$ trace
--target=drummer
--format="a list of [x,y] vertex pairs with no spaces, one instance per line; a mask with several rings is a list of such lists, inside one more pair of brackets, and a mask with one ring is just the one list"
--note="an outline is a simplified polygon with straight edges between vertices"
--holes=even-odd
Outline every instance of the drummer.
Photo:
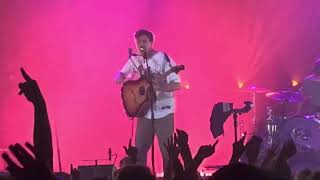
[[320,59],[318,59],[314,64],[312,72],[312,74],[306,77],[302,83],[300,90],[300,91],[303,95],[305,99],[303,103],[300,103],[299,107],[298,108],[298,112],[299,114],[308,115],[313,114],[317,112],[320,112]]

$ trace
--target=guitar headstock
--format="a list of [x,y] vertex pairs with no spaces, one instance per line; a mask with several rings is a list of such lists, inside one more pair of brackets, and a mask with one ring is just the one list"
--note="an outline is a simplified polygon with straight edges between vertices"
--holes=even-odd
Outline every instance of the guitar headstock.
[[175,72],[177,75],[180,71],[185,70],[185,66],[183,65],[179,65],[171,67],[171,72]]

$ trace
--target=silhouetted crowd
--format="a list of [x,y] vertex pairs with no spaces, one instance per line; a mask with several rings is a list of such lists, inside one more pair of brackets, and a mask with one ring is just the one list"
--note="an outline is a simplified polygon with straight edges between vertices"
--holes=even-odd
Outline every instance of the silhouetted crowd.
[[[45,100],[36,81],[33,79],[21,68],[21,72],[25,82],[19,84],[19,95],[24,95],[29,102],[31,102],[34,108],[34,121],[33,144],[27,142],[23,145],[17,143],[9,146],[10,154],[16,158],[20,165],[13,161],[7,152],[1,155],[7,165],[6,169],[8,173],[0,176],[0,180],[7,180],[11,179],[24,180],[52,180],[61,178],[53,173],[53,156],[51,130]],[[313,172],[307,169],[293,175],[287,161],[297,152],[294,142],[291,140],[282,145],[273,145],[267,152],[263,160],[258,163],[258,155],[260,151],[259,141],[261,143],[261,138],[254,136],[245,144],[246,134],[233,144],[233,151],[230,159],[229,164],[219,169],[209,177],[205,178],[211,180],[289,180],[293,179],[302,180],[320,180],[320,172]],[[193,180],[202,179],[198,171],[199,167],[203,161],[213,155],[218,144],[218,139],[212,144],[200,146],[197,153],[194,157],[191,153],[188,142],[188,135],[186,131],[177,129],[175,133],[168,140],[165,146],[169,156],[163,179],[170,180]],[[127,156],[121,159],[119,169],[113,172],[112,179],[117,180],[156,180],[155,176],[148,167],[137,164],[137,155],[138,149],[132,145],[130,138],[128,146],[124,147]],[[79,171],[75,168],[71,170],[68,179],[79,180]],[[247,161],[239,161],[244,155]],[[107,177],[100,179],[108,179]]]

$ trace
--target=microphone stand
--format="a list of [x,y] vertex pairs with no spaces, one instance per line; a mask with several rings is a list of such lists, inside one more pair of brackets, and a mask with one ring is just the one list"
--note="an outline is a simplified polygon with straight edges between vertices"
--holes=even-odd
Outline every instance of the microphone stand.
[[243,108],[239,109],[233,109],[232,111],[233,115],[234,127],[234,136],[235,142],[234,140],[235,144],[238,140],[238,129],[237,131],[238,125],[238,116],[242,114],[247,113],[253,108],[253,103],[249,101],[246,101],[244,102],[245,106]]
[[[134,55],[135,56],[141,56],[141,55],[132,54],[132,50],[133,49],[129,48],[129,54],[128,52],[129,56],[129,59],[135,67],[139,72],[141,78],[143,75],[143,74],[141,70],[139,68],[134,62],[131,57]],[[141,57],[145,58],[144,57],[144,56]]]
[[155,157],[154,150],[155,152],[154,143],[154,132],[155,134],[154,123],[155,118],[154,115],[154,105],[153,96],[157,94],[156,93],[154,89],[153,83],[152,81],[150,68],[148,62],[147,53],[145,50],[143,53],[143,57],[146,63],[147,71],[147,81],[149,85],[147,92],[148,94],[148,98],[150,106],[151,113],[152,129],[153,133],[152,140],[151,158],[152,164],[152,170],[154,174],[155,172],[155,165],[154,161]]

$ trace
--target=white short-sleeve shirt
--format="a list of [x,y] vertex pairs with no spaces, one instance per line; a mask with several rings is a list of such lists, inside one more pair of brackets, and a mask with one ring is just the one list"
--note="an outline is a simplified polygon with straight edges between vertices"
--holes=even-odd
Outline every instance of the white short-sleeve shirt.
[[[169,114],[174,113],[175,107],[174,97],[173,92],[167,92],[157,91],[157,100],[154,105],[154,113],[155,119],[161,118]],[[156,77],[164,73],[169,70],[171,66],[175,66],[176,64],[169,56],[169,62],[167,61],[163,52],[158,52],[154,55],[148,59],[148,64],[150,68],[152,74]],[[142,69],[140,68],[146,69],[146,64],[144,60],[141,56],[131,56],[132,61],[129,59],[125,65],[124,65],[120,71],[122,73],[127,77],[139,77],[140,74],[137,68]],[[181,82],[180,77],[176,73],[172,73],[166,77],[167,83],[174,82]],[[144,117],[151,119],[151,110],[149,110]]]

